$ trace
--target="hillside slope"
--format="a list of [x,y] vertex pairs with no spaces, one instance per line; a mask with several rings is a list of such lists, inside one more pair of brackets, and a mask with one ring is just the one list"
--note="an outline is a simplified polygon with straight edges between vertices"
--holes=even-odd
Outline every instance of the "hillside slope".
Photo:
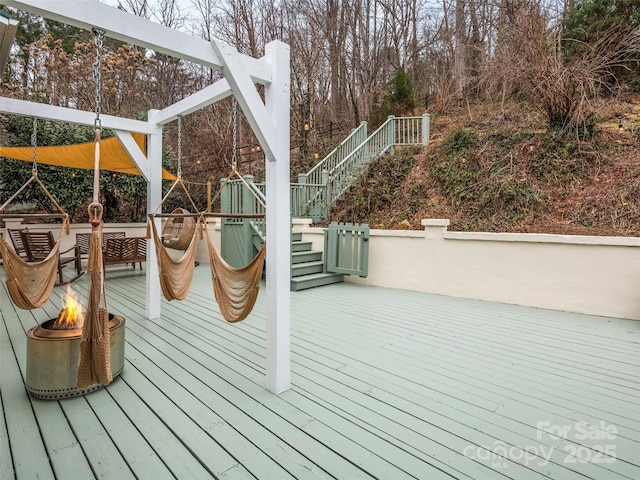
[[424,218],[447,218],[451,220],[450,230],[468,231],[523,232],[593,235],[640,236],[640,98],[633,98],[626,101],[603,105],[597,116],[593,131],[584,139],[568,139],[555,132],[547,132],[538,116],[518,104],[507,109],[491,106],[480,106],[453,114],[432,116],[432,142],[426,149],[397,149],[396,154],[376,161],[332,211],[332,220],[369,223],[372,227],[421,229],[420,220]]

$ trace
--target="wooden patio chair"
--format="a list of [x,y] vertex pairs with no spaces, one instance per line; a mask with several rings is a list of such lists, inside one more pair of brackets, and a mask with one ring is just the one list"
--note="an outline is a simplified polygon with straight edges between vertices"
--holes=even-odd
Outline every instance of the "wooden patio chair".
[[[26,261],[30,262],[43,260],[47,257],[54,247],[56,243],[52,232],[38,232],[20,231],[20,236],[26,252]],[[80,255],[78,249],[75,245],[69,249],[60,252],[58,259],[58,271],[59,281],[56,285],[71,283],[83,274]],[[73,262],[76,269],[76,274],[73,278],[64,281],[63,268]],[[74,253],[70,256],[63,256],[70,252]]]
[[23,260],[27,260],[27,255],[21,236],[21,232],[28,232],[28,228],[26,227],[19,229],[7,229],[7,232],[12,242],[15,251]]

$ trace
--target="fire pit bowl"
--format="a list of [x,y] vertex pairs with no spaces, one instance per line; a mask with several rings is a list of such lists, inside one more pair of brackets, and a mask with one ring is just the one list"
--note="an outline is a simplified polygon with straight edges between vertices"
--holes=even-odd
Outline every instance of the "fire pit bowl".
[[[42,399],[62,399],[82,395],[100,389],[104,385],[92,385],[85,389],[76,389],[76,385],[82,329],[50,329],[56,319],[51,319],[27,331],[27,363],[25,384],[27,389],[34,397]],[[115,379],[122,371],[124,366],[125,318],[117,315],[109,314],[110,344],[111,355],[110,360],[111,370]]]

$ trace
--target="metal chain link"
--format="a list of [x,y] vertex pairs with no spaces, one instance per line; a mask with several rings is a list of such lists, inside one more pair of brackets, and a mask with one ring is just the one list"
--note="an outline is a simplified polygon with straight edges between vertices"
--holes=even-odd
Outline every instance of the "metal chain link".
[[182,162],[182,116],[179,115],[177,118],[178,120],[178,161],[177,173],[178,177],[181,177],[182,168],[181,170]]
[[37,172],[37,118],[33,118],[33,130],[31,136],[31,144],[33,148],[33,163],[32,168],[34,172]]
[[232,165],[235,169],[237,158],[237,102],[234,97],[233,108],[233,142],[232,161]]
[[94,121],[94,128],[101,130],[101,121],[100,117],[101,111],[101,59],[103,44],[103,38],[104,32],[94,28],[93,30],[96,49],[96,59],[93,65],[93,77],[95,85],[95,106],[96,117]]

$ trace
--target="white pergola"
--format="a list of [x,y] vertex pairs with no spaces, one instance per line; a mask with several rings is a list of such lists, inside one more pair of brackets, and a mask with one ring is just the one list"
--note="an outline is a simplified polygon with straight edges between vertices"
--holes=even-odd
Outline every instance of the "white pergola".
[[[162,131],[165,124],[234,94],[265,154],[266,172],[266,219],[269,242],[266,257],[266,343],[266,388],[277,395],[290,387],[290,233],[289,156],[290,54],[288,45],[276,40],[266,45],[265,56],[256,59],[239,53],[235,48],[217,41],[210,42],[174,30],[92,0],[4,0],[4,4],[70,25],[86,29],[96,28],[104,31],[106,36],[215,69],[223,73],[224,78],[194,94],[162,110],[149,110],[147,122],[101,114],[102,127],[112,129],[132,157],[148,184],[147,207],[150,213],[162,200]],[[0,112],[93,126],[96,113],[0,97]],[[146,313],[150,320],[161,316],[161,295],[154,243],[148,241]],[[129,132],[139,132],[147,135],[147,156],[139,149]],[[264,85],[265,99],[264,103],[256,89],[255,84]]]

